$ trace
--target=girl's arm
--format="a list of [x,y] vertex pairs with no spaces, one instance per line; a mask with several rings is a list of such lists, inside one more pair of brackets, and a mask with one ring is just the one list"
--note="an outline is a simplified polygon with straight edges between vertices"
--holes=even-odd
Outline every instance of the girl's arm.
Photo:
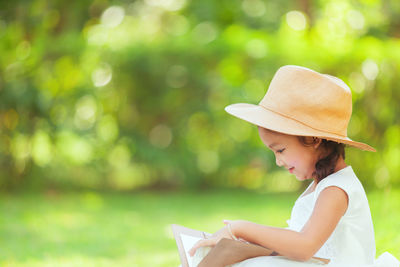
[[348,196],[343,190],[337,187],[331,186],[323,190],[320,194],[316,202],[313,212],[308,221],[300,232],[298,232],[287,229],[266,226],[246,221],[233,221],[231,225],[234,235],[236,236],[271,249],[288,258],[300,261],[307,261],[314,255],[331,235],[340,219],[346,211],[348,206]]

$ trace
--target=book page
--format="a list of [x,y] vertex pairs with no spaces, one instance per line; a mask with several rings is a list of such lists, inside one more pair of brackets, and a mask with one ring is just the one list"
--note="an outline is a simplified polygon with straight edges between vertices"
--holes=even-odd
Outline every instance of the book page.
[[192,265],[192,258],[189,254],[188,251],[193,247],[196,242],[202,239],[203,238],[191,236],[183,234],[180,234],[180,235],[185,252],[189,267],[196,267]]
[[211,234],[205,232],[192,229],[176,224],[172,224],[171,226],[177,245],[181,261],[182,267],[187,267],[196,266],[207,253],[208,253],[209,249],[201,249],[201,252],[196,252],[195,257],[190,257],[188,252],[194,245],[198,241],[207,237],[211,237]]

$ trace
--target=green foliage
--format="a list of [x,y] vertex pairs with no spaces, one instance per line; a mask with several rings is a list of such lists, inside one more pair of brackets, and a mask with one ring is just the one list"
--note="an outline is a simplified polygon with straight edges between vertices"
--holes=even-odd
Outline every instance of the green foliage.
[[400,132],[398,103],[400,99],[399,84],[396,80],[400,65],[399,17],[400,7],[397,1],[273,1],[251,0],[196,1],[180,0],[168,1],[148,0],[126,1],[57,1],[35,0],[3,2],[0,7],[0,163],[2,167],[0,187],[4,189],[56,187],[130,190],[146,187],[193,187],[216,186],[271,190],[278,188],[288,191],[298,189],[300,185],[275,168],[273,155],[266,151],[259,139],[255,128],[226,114],[223,107],[236,102],[259,103],[274,73],[283,64],[298,64],[340,77],[352,87],[354,104],[353,115],[349,128],[349,137],[366,142],[377,148],[378,154],[348,149],[347,159],[366,186],[383,188],[400,185]]

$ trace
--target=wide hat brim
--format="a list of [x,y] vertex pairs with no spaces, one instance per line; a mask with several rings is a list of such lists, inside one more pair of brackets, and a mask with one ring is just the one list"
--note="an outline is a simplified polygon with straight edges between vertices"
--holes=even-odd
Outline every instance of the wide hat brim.
[[327,132],[324,132],[306,125],[305,124],[294,119],[270,110],[258,105],[246,103],[236,103],[225,107],[225,111],[234,116],[258,126],[278,132],[290,135],[303,136],[312,136],[334,141],[352,146],[362,150],[376,152],[374,148],[364,143],[354,141],[346,136],[341,136]]

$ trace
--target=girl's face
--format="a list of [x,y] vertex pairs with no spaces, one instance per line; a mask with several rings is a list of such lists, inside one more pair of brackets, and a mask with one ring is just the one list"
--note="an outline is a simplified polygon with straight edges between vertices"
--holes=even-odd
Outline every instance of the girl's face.
[[317,149],[322,140],[320,139],[314,144],[310,146],[304,146],[299,140],[297,136],[283,134],[260,127],[258,127],[260,138],[265,145],[274,152],[277,165],[285,167],[288,171],[294,174],[298,180],[304,180],[312,178],[315,170],[315,163],[317,162],[319,153],[318,154]]

